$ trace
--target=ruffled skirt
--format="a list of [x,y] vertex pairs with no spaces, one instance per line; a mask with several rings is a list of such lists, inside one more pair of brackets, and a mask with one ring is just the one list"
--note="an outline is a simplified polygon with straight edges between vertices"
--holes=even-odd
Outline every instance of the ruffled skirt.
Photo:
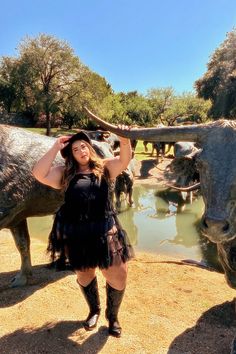
[[91,268],[99,267],[101,269],[107,268],[112,265],[127,261],[134,256],[134,251],[128,239],[126,231],[122,228],[115,213],[101,220],[92,221],[90,220],[82,220],[78,221],[65,219],[62,208],[56,213],[52,229],[49,236],[48,250],[51,254],[52,261],[59,264],[67,259],[71,267],[75,270],[84,270]]

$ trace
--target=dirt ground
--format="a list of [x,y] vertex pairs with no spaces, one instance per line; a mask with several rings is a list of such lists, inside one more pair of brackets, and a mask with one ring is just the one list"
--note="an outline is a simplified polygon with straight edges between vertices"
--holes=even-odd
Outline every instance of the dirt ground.
[[[31,252],[33,267],[33,275],[28,286],[13,289],[9,287],[11,278],[17,273],[20,265],[20,258],[11,236],[7,230],[1,231],[0,264],[0,354],[36,354],[47,353],[72,354],[76,353],[129,354],[229,354],[232,340],[236,332],[235,309],[235,298],[236,292],[227,285],[224,275],[211,270],[184,263],[179,259],[153,254],[136,252],[136,258],[130,261],[127,288],[120,312],[119,318],[123,329],[122,337],[119,339],[107,336],[107,323],[104,316],[105,304],[105,282],[100,272],[97,273],[103,310],[96,330],[87,333],[82,326],[82,321],[87,315],[87,305],[75,281],[75,276],[73,272],[69,271],[58,272],[48,267],[48,258],[45,252],[45,243],[35,239],[31,239]],[[137,175],[135,183],[163,183],[161,170],[168,161],[164,162],[156,168],[153,160],[146,163],[137,163]]]

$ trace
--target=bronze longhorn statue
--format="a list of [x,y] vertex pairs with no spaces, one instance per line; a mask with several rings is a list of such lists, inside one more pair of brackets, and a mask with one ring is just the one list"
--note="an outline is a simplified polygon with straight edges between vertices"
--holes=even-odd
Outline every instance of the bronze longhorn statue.
[[88,108],[85,108],[87,114],[103,128],[108,130],[118,135],[132,139],[154,141],[166,141],[175,142],[180,141],[195,142],[199,150],[196,159],[196,164],[200,179],[200,184],[191,188],[200,187],[205,207],[201,221],[201,232],[205,236],[212,242],[216,243],[220,262],[224,270],[227,282],[231,287],[236,288],[236,122],[222,119],[212,123],[187,126],[179,126],[155,128],[147,128],[131,129],[128,131],[124,131],[115,126],[104,121],[91,112]]

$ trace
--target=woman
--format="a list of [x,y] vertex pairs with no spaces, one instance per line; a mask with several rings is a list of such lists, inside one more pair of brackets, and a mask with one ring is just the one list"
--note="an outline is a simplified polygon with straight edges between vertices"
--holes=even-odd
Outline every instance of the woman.
[[[81,131],[71,137],[65,136],[59,137],[51,148],[38,162],[33,169],[33,174],[38,181],[51,187],[65,191],[65,202],[56,214],[49,240],[49,249],[54,259],[57,253],[66,255],[77,276],[77,281],[88,304],[90,312],[84,324],[85,330],[91,330],[95,328],[100,314],[100,304],[96,273],[96,268],[99,267],[106,280],[106,288],[107,300],[106,315],[109,325],[109,334],[119,338],[121,334],[121,329],[118,319],[118,313],[125,290],[127,275],[127,261],[131,258],[132,248],[128,244],[126,234],[120,225],[112,206],[110,188],[115,179],[129,164],[132,153],[129,139],[120,137],[120,156],[101,160],[96,154],[93,148],[89,137],[85,132]],[[65,161],[65,165],[53,167],[53,162],[59,150]],[[121,129],[129,129],[123,125]]]

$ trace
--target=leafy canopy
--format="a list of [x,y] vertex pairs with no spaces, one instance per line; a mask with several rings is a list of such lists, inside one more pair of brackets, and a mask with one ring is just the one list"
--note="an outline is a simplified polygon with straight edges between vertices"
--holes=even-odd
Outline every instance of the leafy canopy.
[[212,107],[210,113],[213,118],[217,119],[223,117],[233,119],[236,117],[236,30],[235,28],[230,32],[228,33],[225,40],[213,53],[207,66],[207,70],[203,77],[195,82],[195,86],[199,97],[210,100],[212,103]]

